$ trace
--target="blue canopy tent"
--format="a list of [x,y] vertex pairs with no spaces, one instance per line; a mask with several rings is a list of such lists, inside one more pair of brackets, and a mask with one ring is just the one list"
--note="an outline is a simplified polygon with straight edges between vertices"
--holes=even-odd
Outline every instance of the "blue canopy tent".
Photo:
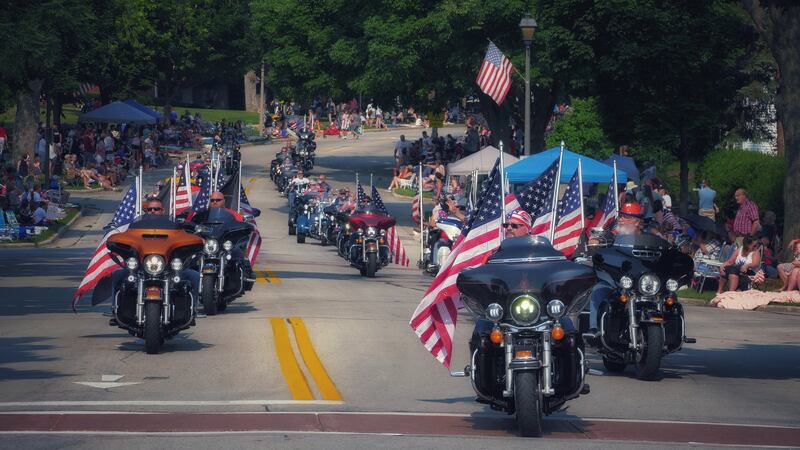
[[[568,183],[577,169],[578,159],[581,159],[583,183],[607,183],[611,181],[613,174],[613,168],[586,156],[577,154],[565,148],[560,179],[560,183]],[[506,168],[506,178],[511,183],[527,183],[533,180],[551,165],[553,161],[559,158],[560,147],[555,147],[542,152],[525,158]],[[617,171],[617,183],[627,183],[628,175],[618,166]]]
[[123,102],[135,108],[144,113],[149,115],[157,120],[162,119],[163,115],[159,112],[152,109],[144,105],[133,99],[130,99]]
[[153,124],[157,122],[155,118],[125,103],[117,101],[106,105],[90,112],[83,114],[79,117],[79,122],[101,123],[134,124]]
[[634,159],[628,156],[618,155],[612,155],[611,157],[603,161],[603,163],[609,166],[613,167],[614,162],[616,161],[618,169],[624,171],[630,179],[634,180],[638,183],[640,177],[640,173],[636,165]]

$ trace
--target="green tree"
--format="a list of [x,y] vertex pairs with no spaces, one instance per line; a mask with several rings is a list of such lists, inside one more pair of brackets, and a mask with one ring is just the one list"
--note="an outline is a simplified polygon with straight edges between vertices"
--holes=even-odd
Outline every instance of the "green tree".
[[594,44],[597,61],[597,90],[601,115],[612,141],[640,146],[669,149],[680,162],[680,206],[683,213],[688,209],[688,161],[700,158],[718,144],[732,125],[728,115],[739,90],[751,81],[744,69],[750,57],[747,50],[757,37],[741,10],[721,0],[698,1],[676,0],[644,0],[636,2],[615,0],[598,3],[594,11],[597,21],[596,30],[604,30]]
[[800,171],[800,55],[797,50],[797,43],[800,36],[800,3],[790,0],[742,0],[741,2],[751,17],[758,31],[769,47],[779,69],[779,86],[775,104],[779,128],[782,124],[785,149],[785,172],[783,189],[784,203],[784,235],[786,242],[800,236],[800,208],[795,207],[800,201],[800,179],[796,176]]
[[9,2],[0,18],[0,40],[4,43],[0,48],[0,82],[13,92],[16,108],[12,152],[14,159],[24,152],[30,153],[34,148],[39,115],[39,99],[42,92],[48,93],[66,84],[75,84],[75,62],[78,55],[90,45],[90,36],[83,32],[87,26],[92,27],[94,20],[91,9],[81,0],[32,0],[24,2]]
[[558,146],[563,140],[567,147],[576,152],[600,160],[608,158],[613,152],[613,147],[602,126],[595,98],[573,99],[567,112],[564,117],[556,122],[552,131],[547,137],[546,144],[548,148]]

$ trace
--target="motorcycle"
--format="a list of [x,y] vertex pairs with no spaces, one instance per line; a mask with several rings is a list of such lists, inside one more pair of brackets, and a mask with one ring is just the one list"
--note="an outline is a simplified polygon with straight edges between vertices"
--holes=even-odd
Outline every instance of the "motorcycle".
[[470,341],[470,363],[463,372],[453,372],[453,376],[469,377],[480,402],[488,405],[493,409],[516,415],[518,427],[522,436],[542,436],[542,417],[559,409],[566,402],[590,391],[585,383],[588,365],[580,332],[575,327],[580,311],[585,307],[596,278],[591,268],[569,261],[544,238],[517,237],[504,240],[496,253],[490,257],[485,265],[461,271],[456,282],[462,301],[478,319]]
[[362,276],[373,278],[380,267],[388,265],[390,258],[390,250],[386,240],[386,231],[396,223],[394,218],[385,214],[375,213],[368,210],[361,210],[356,212],[348,217],[346,227],[349,232],[345,253],[347,261],[353,266],[359,269]]
[[435,276],[439,271],[441,265],[446,261],[450,254],[453,244],[462,231],[463,223],[461,220],[450,217],[437,220],[435,229],[427,229],[423,231],[423,242],[428,243],[423,252],[423,256],[420,262],[420,268],[429,274]]
[[327,208],[332,207],[332,203],[335,198],[325,192],[321,197],[318,197],[311,214],[308,232],[308,236],[314,239],[319,240],[322,246],[327,245],[329,241],[331,224],[335,219],[325,210],[331,211]]
[[[307,183],[297,184],[291,187],[289,187],[287,182],[287,187],[285,188],[289,207],[288,226],[288,235],[297,235],[297,224],[298,218],[304,211],[304,206],[299,198],[303,196],[303,192],[307,186]],[[298,243],[302,243],[299,239],[298,237]]]
[[590,327],[597,327],[597,333],[586,333],[587,341],[602,355],[604,367],[611,372],[622,372],[629,364],[634,366],[637,378],[644,380],[654,380],[659,372],[662,356],[679,351],[684,343],[696,343],[695,339],[685,336],[684,310],[678,299],[677,291],[681,285],[689,284],[693,270],[693,260],[677,248],[659,237],[651,235],[617,235],[609,247],[597,249],[592,258],[593,266],[600,281],[592,293],[592,301],[597,307],[597,323],[590,323]]
[[310,132],[306,129],[302,129],[297,133],[298,139],[293,151],[298,166],[307,171],[311,171],[314,166],[314,160],[316,147],[316,143],[314,140],[315,134]]
[[162,216],[147,216],[131,224],[126,231],[111,235],[105,243],[112,255],[112,259],[124,269],[114,273],[114,288],[112,312],[117,325],[135,336],[145,340],[145,349],[148,354],[157,354],[165,340],[194,325],[195,312],[193,280],[184,273],[184,268],[192,266],[203,247],[203,239],[181,229],[177,224]]
[[252,269],[242,250],[254,229],[250,223],[237,221],[231,213],[222,208],[211,208],[201,224],[195,225],[195,232],[204,239],[203,254],[199,264],[201,281],[199,293],[206,315],[216,315],[218,311],[225,311],[228,304],[252,289],[255,280],[252,276]]
[[297,243],[304,243],[307,236],[311,235],[311,231],[314,227],[313,219],[317,203],[317,198],[316,194],[306,194],[302,195],[298,194],[295,200],[295,208],[296,214],[294,222],[295,222],[295,231]]

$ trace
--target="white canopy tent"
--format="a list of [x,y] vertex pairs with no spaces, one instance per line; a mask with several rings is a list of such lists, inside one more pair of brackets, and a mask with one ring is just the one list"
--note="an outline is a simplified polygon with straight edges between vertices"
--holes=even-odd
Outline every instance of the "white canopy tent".
[[[467,176],[472,174],[477,170],[479,175],[487,175],[492,169],[499,155],[499,149],[492,146],[488,146],[476,153],[447,165],[447,173],[451,176]],[[504,166],[508,166],[517,162],[519,159],[509,154],[504,154]]]

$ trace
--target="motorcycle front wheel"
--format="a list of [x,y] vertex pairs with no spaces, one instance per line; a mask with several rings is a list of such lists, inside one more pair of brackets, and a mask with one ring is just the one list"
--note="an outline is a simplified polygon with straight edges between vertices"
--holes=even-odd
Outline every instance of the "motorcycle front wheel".
[[147,354],[158,354],[162,341],[163,341],[161,331],[161,302],[152,301],[145,303],[145,327],[144,331],[145,349]]
[[215,297],[216,283],[216,276],[204,276],[202,279],[202,291],[201,298],[205,314],[209,316],[216,315],[217,313],[217,305]]
[[376,253],[368,253],[365,268],[365,275],[369,278],[374,278],[376,274],[378,266],[377,255]]
[[305,240],[306,236],[305,235],[301,233],[297,233],[296,238],[296,242],[301,244],[304,243],[305,243]]
[[538,378],[538,374],[533,371],[519,371],[514,374],[514,397],[517,423],[520,434],[524,437],[542,437],[542,416]]
[[651,381],[656,379],[659,371],[664,341],[663,329],[659,326],[650,324],[646,326],[639,338],[643,338],[642,344],[644,347],[641,354],[636,364],[636,377],[642,380]]

